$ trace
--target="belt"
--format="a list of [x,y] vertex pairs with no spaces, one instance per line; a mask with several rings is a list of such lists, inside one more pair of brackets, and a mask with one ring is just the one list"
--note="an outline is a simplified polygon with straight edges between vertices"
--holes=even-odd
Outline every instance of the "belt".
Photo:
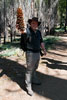
[[39,53],[41,51],[39,50],[27,49],[27,51],[30,51],[34,53]]

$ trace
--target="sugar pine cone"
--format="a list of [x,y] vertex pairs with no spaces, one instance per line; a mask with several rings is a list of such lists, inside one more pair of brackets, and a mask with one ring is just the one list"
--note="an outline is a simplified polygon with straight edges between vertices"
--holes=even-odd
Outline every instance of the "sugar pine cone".
[[25,28],[23,15],[22,8],[18,8],[17,11],[17,19],[16,24],[16,28],[22,32],[23,33]]

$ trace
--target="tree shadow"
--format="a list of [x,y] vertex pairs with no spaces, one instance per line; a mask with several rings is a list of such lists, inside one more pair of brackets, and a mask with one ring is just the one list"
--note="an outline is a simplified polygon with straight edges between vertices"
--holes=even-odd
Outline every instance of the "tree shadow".
[[67,55],[60,54],[50,51],[52,52],[48,51],[48,53],[60,56],[65,57],[67,57]]
[[65,62],[60,61],[48,58],[42,58],[42,62],[40,63],[44,63],[48,66],[47,67],[54,69],[62,69],[67,70],[67,63]]
[[38,94],[44,97],[49,98],[51,99],[49,100],[67,100],[67,95],[66,97],[67,91],[67,80],[62,79],[58,78],[48,75],[43,74],[38,72],[39,78],[41,79],[42,85],[40,86],[34,86],[34,91]]
[[52,49],[55,50],[67,50],[67,43],[64,41],[58,41],[60,42],[55,42],[57,43],[53,44]]
[[0,77],[2,77],[2,75],[6,74],[11,80],[17,82],[19,85],[20,83],[20,87],[25,91],[24,80],[25,74],[25,70],[26,70],[25,66],[18,63],[14,61],[9,60],[4,58],[0,58],[0,69],[2,69],[2,72],[0,73]]
[[[34,92],[41,96],[48,98],[52,100],[67,100],[67,80],[62,79],[47,75],[43,74],[44,73],[37,72],[38,77],[41,79],[42,85],[39,86],[33,85],[33,88]],[[2,75],[6,74],[11,80],[15,82],[25,91],[24,80],[25,74],[25,70],[26,70],[25,66],[20,64],[17,62],[9,60],[5,58],[0,58],[0,69],[2,69],[2,72],[0,73],[0,77],[2,77]]]

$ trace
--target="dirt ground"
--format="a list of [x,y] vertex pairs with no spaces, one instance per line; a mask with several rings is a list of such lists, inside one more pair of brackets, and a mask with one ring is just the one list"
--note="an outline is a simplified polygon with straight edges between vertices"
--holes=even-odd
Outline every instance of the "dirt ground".
[[26,67],[25,57],[24,56],[18,57],[20,56],[13,56],[5,58],[0,58],[0,100],[67,100],[67,37],[65,36],[66,37],[61,37],[61,41],[58,43],[54,44],[52,50],[50,50],[48,51],[46,56],[41,57],[41,58],[38,70],[37,69],[37,74],[40,79],[42,83],[43,84],[36,86],[38,85],[33,85],[33,87],[34,95],[31,97],[27,94],[25,90],[24,79]]

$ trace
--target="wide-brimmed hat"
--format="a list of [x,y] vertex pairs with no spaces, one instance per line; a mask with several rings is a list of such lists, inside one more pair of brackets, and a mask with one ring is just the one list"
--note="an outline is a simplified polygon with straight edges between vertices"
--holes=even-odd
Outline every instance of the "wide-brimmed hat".
[[34,21],[38,22],[38,26],[41,24],[40,20],[39,22],[37,17],[35,17],[31,18],[33,19],[28,19],[28,22],[30,25],[32,21]]

